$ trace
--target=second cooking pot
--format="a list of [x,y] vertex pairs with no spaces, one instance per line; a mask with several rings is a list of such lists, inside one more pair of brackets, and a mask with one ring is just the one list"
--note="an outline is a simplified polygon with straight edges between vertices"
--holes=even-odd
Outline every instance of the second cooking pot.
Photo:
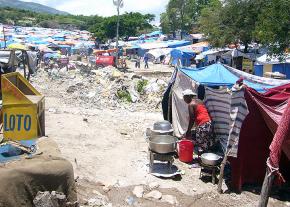
[[150,150],[151,150],[157,153],[164,154],[171,153],[176,151],[176,146],[177,138],[174,137],[169,135],[156,135],[158,136],[153,136],[149,138],[148,143],[149,141],[149,146]]

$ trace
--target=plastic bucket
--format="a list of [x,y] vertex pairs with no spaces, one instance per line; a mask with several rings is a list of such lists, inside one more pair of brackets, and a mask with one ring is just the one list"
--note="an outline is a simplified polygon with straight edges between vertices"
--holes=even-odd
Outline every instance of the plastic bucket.
[[179,143],[178,152],[179,156],[179,160],[182,162],[188,163],[193,161],[193,154],[194,146],[192,141],[188,140],[181,140]]

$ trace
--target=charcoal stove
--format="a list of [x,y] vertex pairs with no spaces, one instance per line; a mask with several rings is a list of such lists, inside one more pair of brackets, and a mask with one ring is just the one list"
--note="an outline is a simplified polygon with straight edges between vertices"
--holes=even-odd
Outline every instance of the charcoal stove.
[[216,176],[218,171],[220,170],[219,165],[214,165],[216,166],[211,165],[207,165],[202,163],[201,161],[200,163],[201,169],[200,174],[200,178],[202,178],[204,176],[211,176],[212,180],[212,184],[216,184]]
[[152,173],[154,168],[154,162],[156,161],[163,162],[167,162],[168,168],[168,173],[172,173],[172,167],[174,160],[175,152],[174,152],[163,154],[152,151],[149,147],[148,149],[149,159],[149,172]]

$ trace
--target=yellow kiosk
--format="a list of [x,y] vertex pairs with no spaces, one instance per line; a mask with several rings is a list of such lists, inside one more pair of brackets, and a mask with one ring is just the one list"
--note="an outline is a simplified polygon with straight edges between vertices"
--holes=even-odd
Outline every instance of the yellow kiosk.
[[43,96],[18,72],[2,75],[1,79],[2,97],[2,110],[3,132],[4,140],[8,140],[15,141],[35,139],[45,135],[45,100]]

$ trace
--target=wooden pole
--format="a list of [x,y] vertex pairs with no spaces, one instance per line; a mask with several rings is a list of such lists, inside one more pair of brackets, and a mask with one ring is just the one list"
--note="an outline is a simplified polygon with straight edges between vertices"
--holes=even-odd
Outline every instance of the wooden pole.
[[222,190],[222,186],[224,174],[224,169],[227,162],[228,153],[228,151],[225,155],[221,164],[220,174],[219,178],[218,187],[218,193],[222,193],[223,192]]
[[269,196],[271,189],[275,176],[275,174],[273,173],[271,173],[271,171],[267,165],[267,167],[266,174],[264,180],[260,196],[260,199],[258,207],[267,207],[269,198]]

